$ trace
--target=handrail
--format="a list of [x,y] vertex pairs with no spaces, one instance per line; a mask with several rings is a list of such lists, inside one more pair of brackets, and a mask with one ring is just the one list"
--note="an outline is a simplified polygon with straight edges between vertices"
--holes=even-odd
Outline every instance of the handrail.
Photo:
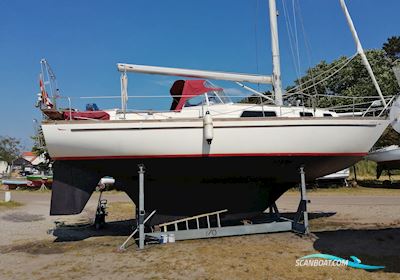
[[[332,111],[337,111],[341,112],[352,111],[354,116],[359,114],[355,112],[361,112],[363,117],[368,113],[380,112],[378,116],[381,116],[388,108],[396,96],[384,96],[388,101],[386,106],[375,106],[372,104],[378,100],[376,96],[344,96],[321,94],[310,95],[303,93],[297,93],[291,96],[300,95],[306,96],[306,97],[311,99],[313,104],[309,109],[317,108]],[[122,96],[115,96],[112,95],[108,96],[84,96],[78,97],[62,96],[58,96],[59,99],[68,99],[68,110],[70,118],[68,119],[72,120],[72,100],[101,99],[120,99]],[[318,106],[319,101],[317,97],[325,97],[330,99],[328,100],[324,99],[324,101],[329,103],[335,101],[328,101],[331,99],[337,99],[352,100],[349,104],[345,104],[328,107],[322,107]],[[275,107],[279,107],[280,113],[279,115],[282,115],[282,107],[292,106],[293,108],[299,107],[308,108],[305,106],[305,101],[302,102],[303,104],[280,106],[273,104],[271,104],[266,100],[258,104],[252,104],[249,108],[261,105],[263,113],[265,109],[264,106],[266,105]],[[136,99],[153,99],[155,98],[162,99],[174,97],[178,97],[181,95],[138,95],[134,96],[128,96],[129,98]],[[164,110],[133,110],[131,109],[126,112],[141,113],[152,113],[172,112],[168,110],[162,111]],[[240,99],[255,97],[254,95],[247,95],[225,94],[225,96],[232,98],[242,98]],[[356,100],[367,100],[371,98],[371,101],[360,102],[356,103]],[[200,95],[187,95],[187,97],[196,97]],[[118,110],[116,113],[119,114]]]
[[[349,96],[339,95],[321,94],[308,94],[300,92],[297,92],[287,97],[291,97],[295,95],[304,95],[308,97],[314,97],[312,96],[319,97],[326,97],[334,98],[353,99],[376,99],[380,97],[376,96]],[[385,96],[386,99],[390,98],[392,96]]]
[[394,95],[390,100],[385,106],[381,112],[378,116],[379,118],[382,114],[389,106],[394,100],[396,96]]
[[[355,103],[342,105],[330,107],[326,107],[325,109],[329,110],[333,110],[345,108],[351,106],[366,105],[374,103],[375,102],[374,101],[378,101],[377,100],[374,100],[373,102],[367,102]],[[379,101],[380,101],[379,99],[378,102]]]

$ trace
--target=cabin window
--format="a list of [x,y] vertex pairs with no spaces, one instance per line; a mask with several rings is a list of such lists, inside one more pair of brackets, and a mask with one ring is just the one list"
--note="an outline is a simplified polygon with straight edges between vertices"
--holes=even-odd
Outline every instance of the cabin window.
[[206,104],[205,95],[203,94],[204,95],[200,95],[191,98],[186,101],[184,107],[187,107],[198,106]]
[[276,117],[276,112],[274,111],[243,111],[243,114],[242,112],[241,117]]
[[210,91],[212,92],[208,92],[207,95],[209,102],[209,104],[222,104],[224,103],[221,98],[217,95],[215,91]]
[[303,117],[312,117],[313,115],[313,113],[309,112],[300,112],[300,116]]
[[264,116],[267,117],[276,117],[277,115],[275,111],[264,111]]
[[328,113],[323,113],[323,116],[326,117],[332,117],[332,114]]

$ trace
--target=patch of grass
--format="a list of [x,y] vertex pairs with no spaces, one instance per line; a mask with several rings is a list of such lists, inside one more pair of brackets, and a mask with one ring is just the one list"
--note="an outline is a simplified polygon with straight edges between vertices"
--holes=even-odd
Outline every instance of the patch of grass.
[[[351,187],[329,188],[323,188],[311,189],[307,189],[307,193],[312,194],[323,194],[346,195],[400,195],[400,189],[377,188],[363,187],[357,186],[359,187]],[[286,193],[293,194],[299,194],[299,189],[297,188],[292,188]]]
[[22,203],[16,201],[12,201],[12,200],[8,202],[2,201],[0,201],[0,209],[4,208],[8,208],[7,209],[19,207],[23,205]]
[[[121,244],[122,240],[114,237],[96,237],[98,238],[93,238],[89,241],[65,242],[56,242],[49,240],[37,240],[33,241],[21,240],[20,242],[13,244],[0,246],[0,254],[17,253],[27,253],[33,255],[63,254],[69,252],[73,252],[75,256],[79,256],[75,253],[77,252],[81,255],[86,255],[83,250],[88,249],[90,253],[104,252],[110,248],[117,248]],[[115,251],[110,251],[113,253]]]
[[106,190],[105,194],[118,194],[123,193],[125,192],[120,190],[114,189],[110,189]]
[[60,244],[48,241],[36,241],[34,242],[29,242],[21,244],[15,245],[4,246],[0,246],[0,251],[2,254],[19,252],[33,254],[31,255],[50,254],[60,254],[66,251],[64,250],[65,245],[64,244]]
[[[372,161],[364,160],[362,160],[355,164],[355,165],[357,180],[372,180],[382,181],[389,180],[388,172],[385,169],[382,173],[379,179],[379,180],[376,179],[376,171],[377,163]],[[391,170],[391,179],[394,180],[399,180],[400,178],[400,170]],[[349,179],[355,179],[354,171],[354,167],[350,167],[350,174]]]
[[134,204],[130,202],[112,202],[107,205],[107,210],[109,213],[108,219],[113,220],[117,220],[134,219],[136,215],[135,210],[136,210]]
[[348,228],[349,224],[345,222],[340,221],[336,221],[328,218],[319,218],[315,219],[311,219],[309,222],[311,231],[314,232],[330,230],[335,230],[344,229]]
[[[319,238],[336,238],[332,243],[341,243],[341,233],[333,236],[328,232],[326,237],[308,237],[298,236],[291,233],[262,234],[258,235],[185,241],[163,245],[149,245],[144,251],[138,251],[134,245],[121,254],[116,249],[122,242],[124,238],[112,236],[91,238],[90,240],[73,242],[52,242],[47,240],[15,244],[5,247],[0,247],[0,253],[8,254],[5,259],[12,259],[5,268],[14,272],[5,279],[16,279],[26,267],[20,265],[25,261],[32,262],[36,270],[40,272],[44,279],[64,279],[66,274],[70,279],[79,279],[95,275],[100,275],[105,278],[128,279],[269,279],[393,279],[400,277],[396,268],[399,259],[396,254],[397,246],[383,256],[369,256],[369,252],[356,255],[367,264],[385,264],[387,269],[371,273],[366,271],[342,267],[296,267],[296,259],[305,255],[316,253],[333,253],[324,249],[317,250],[315,245]],[[360,243],[360,247],[368,248],[371,243],[371,238],[359,238],[359,235],[350,235],[353,239]],[[347,257],[352,250],[350,248],[336,255]],[[48,255],[40,262],[34,263],[43,255]],[[4,279],[5,271],[0,271],[0,278]],[[49,266],[49,254],[52,260]],[[107,261],[107,265],[98,265]],[[399,236],[393,231],[393,236]]]
[[4,220],[15,222],[31,222],[40,221],[45,219],[43,215],[39,215],[22,212],[10,212],[2,217],[3,221]]
[[339,194],[343,194],[347,195],[348,194],[355,195],[359,194],[360,195],[400,195],[400,189],[375,188],[361,187],[353,187],[351,188],[346,187],[342,188],[324,189],[319,189],[313,192],[325,194],[326,193]]
[[[361,177],[366,178],[376,178],[376,166],[377,166],[376,162],[366,160],[362,160],[355,164],[356,174],[357,172],[357,178]],[[354,169],[352,166],[350,169],[350,178],[354,178]]]
[[21,192],[38,193],[38,194],[45,193],[51,193],[51,187],[47,187],[47,189],[43,190],[39,190],[40,186],[39,188],[25,187],[27,188],[21,188],[16,191]]

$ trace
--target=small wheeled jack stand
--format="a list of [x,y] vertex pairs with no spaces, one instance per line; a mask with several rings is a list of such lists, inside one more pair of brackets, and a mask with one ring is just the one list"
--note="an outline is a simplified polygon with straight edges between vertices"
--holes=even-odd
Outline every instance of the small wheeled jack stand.
[[107,206],[107,201],[106,199],[102,199],[103,189],[104,191],[105,187],[99,186],[100,194],[96,211],[96,214],[94,224],[96,230],[98,230],[104,227],[106,223],[105,220],[105,218],[108,214],[106,210]]

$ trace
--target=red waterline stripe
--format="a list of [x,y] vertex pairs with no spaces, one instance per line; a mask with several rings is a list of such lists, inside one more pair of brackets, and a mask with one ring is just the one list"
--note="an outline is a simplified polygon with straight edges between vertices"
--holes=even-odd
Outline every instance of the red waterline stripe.
[[187,154],[165,155],[157,155],[121,156],[94,156],[72,157],[53,157],[54,160],[89,160],[112,159],[141,159],[164,158],[189,158],[212,157],[289,157],[291,156],[296,157],[303,156],[316,157],[321,156],[325,157],[332,156],[354,156],[361,157],[367,155],[367,153],[239,153],[235,154],[229,153],[231,154]]

